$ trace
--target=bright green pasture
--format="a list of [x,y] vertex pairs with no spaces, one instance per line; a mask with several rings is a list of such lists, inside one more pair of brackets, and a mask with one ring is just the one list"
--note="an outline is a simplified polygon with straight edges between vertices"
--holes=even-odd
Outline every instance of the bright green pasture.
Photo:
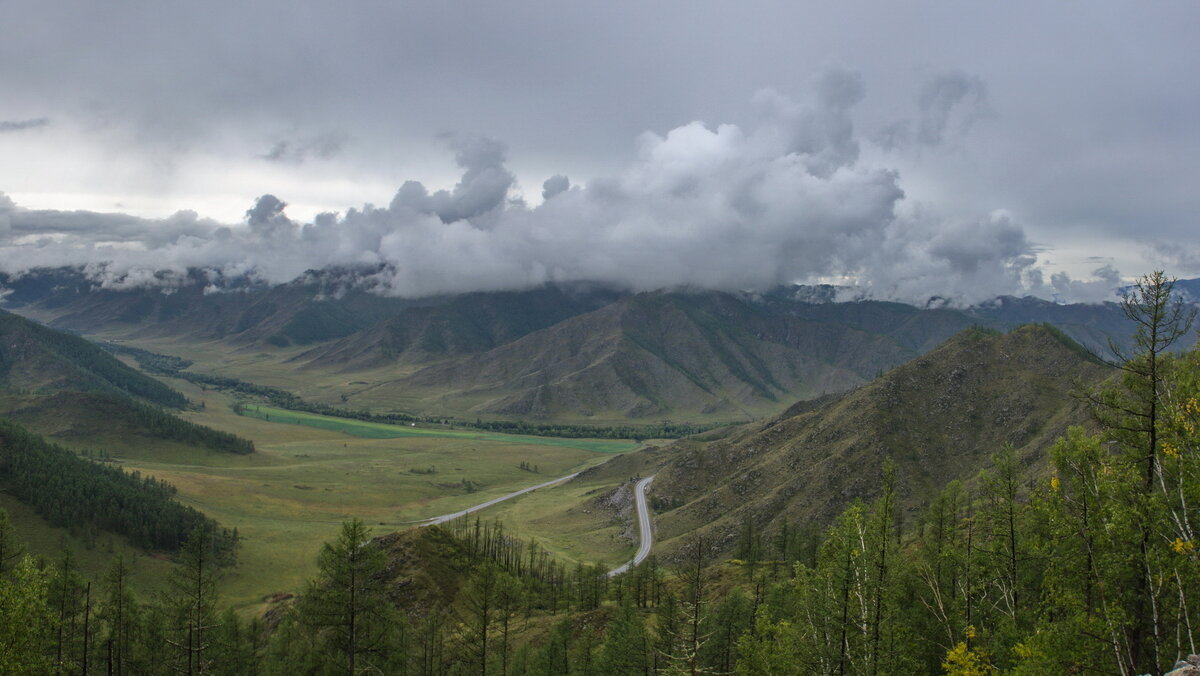
[[515,435],[466,429],[454,429],[439,427],[394,425],[334,417],[262,406],[250,406],[244,409],[244,414],[273,422],[302,425],[341,432],[355,436],[368,438],[431,437],[447,437],[507,443],[558,446],[605,453],[624,452],[635,448],[639,445],[633,441],[566,438]]

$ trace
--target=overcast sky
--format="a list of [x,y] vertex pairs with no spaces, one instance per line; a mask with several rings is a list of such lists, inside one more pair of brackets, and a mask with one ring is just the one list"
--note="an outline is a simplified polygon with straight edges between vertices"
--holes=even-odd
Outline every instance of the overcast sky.
[[552,279],[598,279],[640,288],[677,284],[747,289],[790,280],[853,279],[880,296],[907,298],[934,292],[973,300],[997,292],[1093,298],[1115,279],[1162,267],[1179,276],[1199,276],[1197,162],[1200,152],[1200,5],[1194,2],[705,2],[226,2],[6,1],[0,13],[0,268],[107,261],[115,280],[141,279],[151,267],[201,265],[283,279],[320,264],[387,264],[386,289],[399,294],[515,287]]

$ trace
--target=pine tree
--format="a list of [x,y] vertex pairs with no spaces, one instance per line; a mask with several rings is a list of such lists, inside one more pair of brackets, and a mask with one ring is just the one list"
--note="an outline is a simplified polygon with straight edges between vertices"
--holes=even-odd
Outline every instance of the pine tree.
[[7,573],[21,558],[24,552],[24,548],[19,541],[15,528],[12,523],[6,510],[0,508],[0,575]]
[[0,576],[0,674],[51,674],[55,668],[54,644],[56,612],[50,601],[51,576],[37,567],[29,557],[24,557],[13,569],[10,575]]
[[180,552],[178,566],[169,574],[163,606],[168,623],[165,639],[170,649],[170,665],[175,671],[187,674],[204,674],[210,671],[213,662],[208,652],[212,645],[211,632],[219,625],[216,613],[218,568],[213,553],[213,529],[205,524],[194,529]]
[[604,640],[597,659],[597,668],[601,674],[616,676],[645,676],[649,667],[647,656],[648,639],[643,622],[632,600],[628,597],[619,607],[614,617],[607,626]]
[[1159,270],[1140,279],[1123,297],[1121,307],[1127,318],[1134,323],[1134,355],[1126,354],[1112,344],[1123,378],[1118,386],[1105,388],[1089,397],[1098,421],[1121,450],[1123,459],[1141,474],[1140,486],[1129,486],[1127,508],[1137,515],[1141,536],[1136,546],[1138,575],[1127,583],[1134,585],[1133,606],[1128,609],[1131,618],[1123,641],[1129,646],[1124,667],[1136,672],[1156,671],[1171,662],[1164,653],[1168,640],[1158,583],[1167,573],[1163,568],[1163,557],[1156,554],[1162,534],[1153,529],[1168,490],[1161,460],[1163,453],[1159,438],[1163,422],[1163,409],[1171,360],[1168,353],[1171,347],[1188,332],[1197,312],[1173,294],[1175,280],[1169,279]]
[[376,671],[390,673],[398,664],[407,662],[407,656],[399,653],[397,640],[408,628],[387,597],[381,574],[386,565],[386,556],[381,549],[370,542],[368,530],[359,519],[344,523],[337,540],[323,546],[318,558],[319,575],[309,584],[298,610],[301,623],[317,636],[317,646],[329,666],[347,674]]
[[102,659],[106,666],[106,673],[118,676],[135,671],[134,654],[135,636],[139,626],[140,609],[129,587],[130,572],[123,556],[117,556],[104,581],[104,601],[98,616],[103,628],[100,643]]
[[62,555],[54,569],[49,588],[49,600],[56,615],[54,644],[55,660],[55,668],[61,673],[71,672],[82,667],[82,658],[85,648],[83,627],[85,622],[85,597],[87,586],[76,565],[74,555],[70,549],[64,547]]

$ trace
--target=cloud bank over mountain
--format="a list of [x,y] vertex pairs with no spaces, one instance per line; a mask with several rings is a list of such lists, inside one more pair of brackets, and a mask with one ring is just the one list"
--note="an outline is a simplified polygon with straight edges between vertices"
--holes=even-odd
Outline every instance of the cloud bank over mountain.
[[[542,185],[543,202],[533,207],[518,198],[505,144],[493,138],[455,134],[443,138],[463,173],[452,189],[431,190],[417,180],[404,181],[387,207],[367,205],[297,223],[286,214],[286,195],[259,196],[240,224],[221,224],[186,211],[161,220],[117,214],[24,209],[0,194],[0,269],[10,272],[53,266],[83,266],[104,286],[168,285],[189,267],[283,283],[309,270],[332,266],[373,268],[371,282],[380,293],[403,296],[521,288],[552,281],[594,281],[640,290],[685,286],[732,290],[761,289],[792,282],[835,281],[852,284],[871,297],[922,303],[935,296],[965,305],[1003,294],[1052,296],[1088,301],[1109,297],[1119,278],[1112,269],[1100,269],[1097,281],[1075,281],[1060,273],[1048,279],[1038,266],[1038,250],[1012,215],[1000,209],[966,220],[945,220],[935,206],[908,201],[900,172],[864,157],[851,112],[865,97],[863,78],[853,70],[833,66],[820,72],[798,99],[768,88],[754,95],[752,123],[711,125],[696,120],[663,133],[645,132],[636,141],[634,158],[619,172],[578,185],[559,173]],[[891,145],[935,146],[951,135],[967,133],[986,103],[986,87],[975,77],[953,73],[933,78],[919,94],[919,118],[892,129]],[[274,159],[296,161],[318,151],[283,145]]]

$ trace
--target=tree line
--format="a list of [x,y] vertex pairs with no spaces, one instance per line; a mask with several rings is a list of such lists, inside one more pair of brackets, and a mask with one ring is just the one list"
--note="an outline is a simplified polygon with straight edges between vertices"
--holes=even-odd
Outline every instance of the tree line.
[[170,414],[160,409],[117,395],[97,395],[107,397],[118,405],[106,408],[114,412],[117,417],[128,422],[153,437],[176,441],[217,451],[238,454],[251,454],[255,449],[253,442],[228,432],[221,431],[191,422]]
[[77,529],[105,530],[123,535],[133,544],[142,548],[173,552],[179,549],[193,529],[202,526],[212,530],[221,556],[231,563],[237,539],[236,533],[217,528],[214,522],[198,511],[174,501],[175,487],[157,479],[85,459],[65,448],[48,442],[10,421],[0,419],[0,485],[21,502],[28,505],[52,525]]
[[[22,333],[32,336],[40,347],[58,356],[79,369],[79,374],[87,381],[83,386],[92,391],[111,392],[115,389],[170,408],[180,409],[186,406],[187,400],[182,394],[114,359],[99,346],[80,337],[49,329],[17,315],[0,311],[0,334],[5,336]],[[0,350],[0,373],[7,371],[4,350]]]

